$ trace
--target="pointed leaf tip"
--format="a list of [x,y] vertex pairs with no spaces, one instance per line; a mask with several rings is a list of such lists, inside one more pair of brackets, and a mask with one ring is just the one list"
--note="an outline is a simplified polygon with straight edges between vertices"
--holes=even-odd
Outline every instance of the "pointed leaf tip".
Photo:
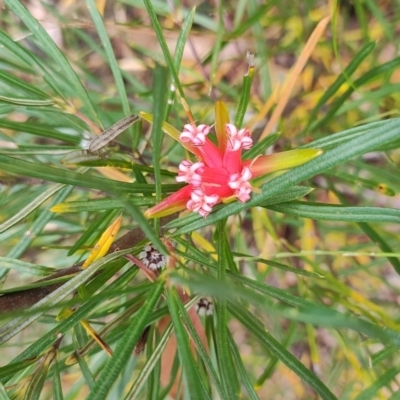
[[324,152],[320,149],[297,149],[284,152],[260,156],[252,160],[247,160],[243,165],[250,168],[253,178],[257,177],[281,170],[289,169],[303,164],[322,154]]
[[94,247],[92,251],[89,256],[83,264],[82,267],[83,269],[87,268],[90,264],[104,256],[106,254],[114,240],[121,226],[122,219],[122,215],[120,215],[104,232]]

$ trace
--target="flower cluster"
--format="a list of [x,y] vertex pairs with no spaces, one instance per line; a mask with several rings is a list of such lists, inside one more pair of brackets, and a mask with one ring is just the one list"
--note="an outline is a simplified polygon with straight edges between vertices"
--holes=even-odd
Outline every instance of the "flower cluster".
[[146,245],[143,250],[139,255],[139,259],[143,262],[143,264],[151,270],[155,271],[159,271],[166,266],[166,257],[164,256],[151,244],[152,245]]
[[213,303],[209,300],[206,298],[200,298],[198,302],[194,306],[197,313],[201,316],[209,316],[213,314]]
[[240,129],[217,115],[217,120],[224,123],[216,124],[216,133],[218,144],[214,144],[208,137],[212,127],[204,124],[196,126],[194,122],[185,125],[178,137],[171,135],[198,158],[195,162],[185,159],[180,163],[176,180],[187,185],[145,212],[145,216],[150,217],[161,217],[185,209],[198,213],[204,217],[208,216],[215,205],[222,202],[229,202],[237,199],[242,202],[247,202],[250,198],[253,190],[250,180],[255,178],[278,170],[290,168],[310,160],[321,152],[313,149],[296,150],[269,155],[261,155],[249,160],[243,160],[241,151],[250,149],[253,144],[249,129],[245,128]]

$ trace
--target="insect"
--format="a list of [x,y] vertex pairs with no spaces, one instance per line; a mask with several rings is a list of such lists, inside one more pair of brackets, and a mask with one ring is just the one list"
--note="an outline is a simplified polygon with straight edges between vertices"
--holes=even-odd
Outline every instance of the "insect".
[[127,117],[120,120],[110,127],[105,130],[99,135],[90,141],[88,149],[73,151],[69,153],[63,158],[62,162],[65,164],[75,164],[81,162],[96,160],[102,158],[107,155],[107,151],[104,147],[128,128],[133,124],[139,120],[139,117],[135,115],[132,115]]
[[96,152],[104,147],[110,142],[124,131],[133,124],[140,118],[134,115],[131,115],[119,121],[104,131],[98,136],[96,137],[90,142],[88,150],[90,152]]

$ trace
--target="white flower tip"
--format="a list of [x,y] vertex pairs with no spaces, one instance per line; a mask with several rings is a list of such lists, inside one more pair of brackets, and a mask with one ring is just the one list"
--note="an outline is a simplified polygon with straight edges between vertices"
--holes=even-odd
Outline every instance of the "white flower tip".
[[143,250],[139,255],[139,259],[141,260],[146,267],[154,271],[158,271],[165,267],[166,265],[166,257],[161,254],[153,245],[146,245]]
[[252,175],[250,169],[244,166],[241,173],[237,173],[230,175],[229,179],[228,184],[230,188],[235,190],[235,195],[240,202],[246,202],[250,199],[250,195],[252,191],[252,187],[248,181],[251,179]]
[[206,137],[209,133],[211,129],[209,125],[202,124],[197,127],[191,124],[185,124],[183,131],[180,135],[180,140],[185,143],[189,142],[196,146],[201,146],[205,144]]
[[193,163],[188,160],[183,160],[179,166],[178,176],[175,178],[177,182],[186,182],[195,186],[199,186],[201,183],[201,174],[204,168],[204,163],[200,162]]
[[209,215],[212,210],[213,206],[219,202],[219,196],[215,194],[213,195],[206,195],[200,187],[193,190],[191,194],[191,198],[186,205],[187,209],[194,212],[198,212],[201,216],[205,217]]
[[226,124],[226,131],[228,135],[229,149],[231,151],[236,151],[242,149],[248,150],[252,147],[253,141],[250,136],[250,132],[248,128],[244,128],[239,130],[232,124]]
[[208,316],[213,314],[213,303],[207,299],[205,298],[201,298],[195,305],[195,309],[199,316]]

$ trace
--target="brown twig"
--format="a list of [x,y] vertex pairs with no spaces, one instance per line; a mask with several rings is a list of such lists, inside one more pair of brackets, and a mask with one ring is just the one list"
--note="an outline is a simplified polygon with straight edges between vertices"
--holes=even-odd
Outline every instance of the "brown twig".
[[[51,293],[58,288],[63,285],[63,282],[38,288],[17,291],[12,293],[7,293],[0,296],[0,313],[12,312],[26,309],[33,305]],[[107,254],[109,254],[115,251],[133,247],[146,238],[146,237],[141,228],[138,227],[130,230],[112,244]],[[36,282],[41,282],[61,277],[78,273],[82,270],[82,265],[84,261],[82,261],[69,267],[59,270],[50,276]],[[162,223],[166,223],[175,216],[170,216],[162,219]]]

